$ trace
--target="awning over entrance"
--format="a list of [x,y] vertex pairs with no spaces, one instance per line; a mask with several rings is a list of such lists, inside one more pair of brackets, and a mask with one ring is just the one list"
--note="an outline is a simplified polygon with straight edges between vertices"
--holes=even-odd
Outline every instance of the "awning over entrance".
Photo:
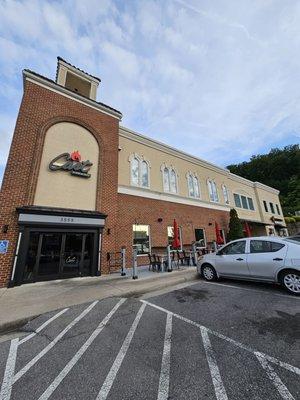
[[106,215],[98,211],[76,210],[35,206],[25,206],[16,209],[19,214],[18,224],[23,225],[45,225],[49,226],[56,225],[61,225],[73,227],[80,226],[100,228],[105,226]]

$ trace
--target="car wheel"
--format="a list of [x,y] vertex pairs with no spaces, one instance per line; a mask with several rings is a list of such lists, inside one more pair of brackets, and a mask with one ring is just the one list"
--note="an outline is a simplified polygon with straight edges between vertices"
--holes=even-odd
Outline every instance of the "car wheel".
[[213,281],[217,280],[217,275],[215,269],[209,264],[205,264],[202,266],[201,273],[202,271],[202,276],[205,280],[209,281]]
[[281,277],[281,283],[286,290],[295,295],[300,295],[300,273],[297,271],[290,270],[292,271],[287,271],[282,274]]

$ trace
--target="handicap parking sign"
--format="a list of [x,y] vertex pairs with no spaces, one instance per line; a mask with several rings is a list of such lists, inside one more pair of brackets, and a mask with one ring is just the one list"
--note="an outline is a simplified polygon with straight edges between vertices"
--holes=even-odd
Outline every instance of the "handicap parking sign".
[[0,254],[4,254],[7,253],[9,241],[7,240],[0,240]]

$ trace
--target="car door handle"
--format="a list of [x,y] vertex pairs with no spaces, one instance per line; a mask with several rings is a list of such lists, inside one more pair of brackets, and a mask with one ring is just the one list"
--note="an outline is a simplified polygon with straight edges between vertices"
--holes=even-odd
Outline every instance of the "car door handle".
[[241,258],[238,258],[235,260],[239,261],[243,261],[245,259]]
[[273,261],[283,261],[283,259],[281,258],[274,258]]

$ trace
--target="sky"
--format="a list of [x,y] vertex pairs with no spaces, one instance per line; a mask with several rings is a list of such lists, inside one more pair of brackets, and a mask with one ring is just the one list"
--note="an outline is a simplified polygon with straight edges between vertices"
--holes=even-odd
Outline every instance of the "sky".
[[300,1],[284,0],[213,0],[39,0],[0,1],[0,181],[4,169],[23,91],[22,69],[28,68],[55,80],[57,56],[102,79],[97,99],[121,111],[123,115],[121,125],[221,166],[246,161],[254,154],[265,153],[272,148],[300,142]]

